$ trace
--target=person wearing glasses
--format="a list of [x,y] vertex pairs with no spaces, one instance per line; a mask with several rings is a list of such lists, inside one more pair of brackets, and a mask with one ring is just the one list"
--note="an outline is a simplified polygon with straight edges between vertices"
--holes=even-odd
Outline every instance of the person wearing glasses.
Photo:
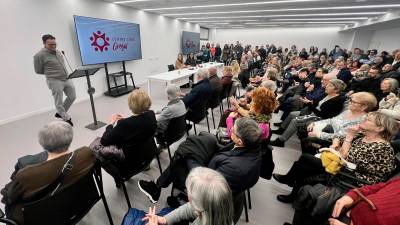
[[[76,98],[75,88],[73,82],[68,79],[69,72],[67,71],[62,53],[56,49],[57,45],[55,37],[49,34],[47,34],[42,36],[42,39],[44,46],[39,52],[35,54],[34,59],[34,68],[36,73],[39,74],[45,75],[48,88],[49,88],[53,96],[56,109],[55,117],[63,119],[66,122],[73,126],[72,120],[70,116],[67,112]],[[67,97],[64,101],[63,94],[64,92]]]

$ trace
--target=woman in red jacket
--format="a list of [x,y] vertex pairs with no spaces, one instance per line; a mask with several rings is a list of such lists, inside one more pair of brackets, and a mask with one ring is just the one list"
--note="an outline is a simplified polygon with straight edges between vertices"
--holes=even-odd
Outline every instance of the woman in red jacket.
[[356,225],[398,225],[400,221],[400,178],[396,178],[384,183],[380,183],[378,184],[365,186],[358,189],[353,189],[336,202],[332,215],[333,218],[329,219],[329,225],[344,225],[346,224],[337,219],[340,215],[344,207],[350,210],[348,214],[351,221],[349,224]]

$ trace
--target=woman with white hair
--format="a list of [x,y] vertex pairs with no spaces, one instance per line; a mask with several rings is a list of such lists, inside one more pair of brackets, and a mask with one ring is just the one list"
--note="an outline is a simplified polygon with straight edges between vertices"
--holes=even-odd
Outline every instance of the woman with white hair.
[[184,102],[180,99],[180,94],[181,92],[179,86],[178,86],[174,84],[169,84],[166,88],[167,97],[169,102],[168,102],[166,106],[162,109],[157,118],[157,122],[156,137],[163,135],[163,134],[167,129],[170,120],[174,118],[182,116],[186,114],[186,110]]
[[186,180],[186,190],[187,188],[189,202],[181,206],[164,217],[155,216],[155,209],[151,210],[149,214],[146,214],[144,220],[148,221],[147,225],[171,225],[182,221],[195,220],[190,224],[195,225],[229,225],[233,224],[232,217],[233,219],[233,209],[232,194],[228,184],[223,176],[216,171],[203,167],[197,167],[190,172]]

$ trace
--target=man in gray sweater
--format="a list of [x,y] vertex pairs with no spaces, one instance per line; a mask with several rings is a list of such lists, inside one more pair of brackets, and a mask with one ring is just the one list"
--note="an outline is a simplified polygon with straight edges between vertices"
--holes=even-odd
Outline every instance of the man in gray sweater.
[[[61,52],[56,49],[56,42],[55,37],[49,34],[47,34],[42,36],[44,47],[39,52],[35,54],[34,59],[34,69],[37,74],[42,74],[46,76],[46,80],[48,87],[52,93],[57,113],[56,112],[55,117],[60,118],[72,125],[72,121],[70,116],[66,113],[74,101],[76,97],[75,88],[72,81],[68,79],[68,72],[65,66],[64,59]],[[63,97],[63,92],[67,97],[64,101]]]

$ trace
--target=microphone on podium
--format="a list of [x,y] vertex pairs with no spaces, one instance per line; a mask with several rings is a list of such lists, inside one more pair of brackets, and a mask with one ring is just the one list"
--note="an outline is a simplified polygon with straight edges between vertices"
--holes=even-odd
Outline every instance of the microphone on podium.
[[71,66],[68,59],[67,58],[64,51],[63,50],[61,51],[64,56],[64,58],[65,58],[68,65],[71,71],[74,71]]

